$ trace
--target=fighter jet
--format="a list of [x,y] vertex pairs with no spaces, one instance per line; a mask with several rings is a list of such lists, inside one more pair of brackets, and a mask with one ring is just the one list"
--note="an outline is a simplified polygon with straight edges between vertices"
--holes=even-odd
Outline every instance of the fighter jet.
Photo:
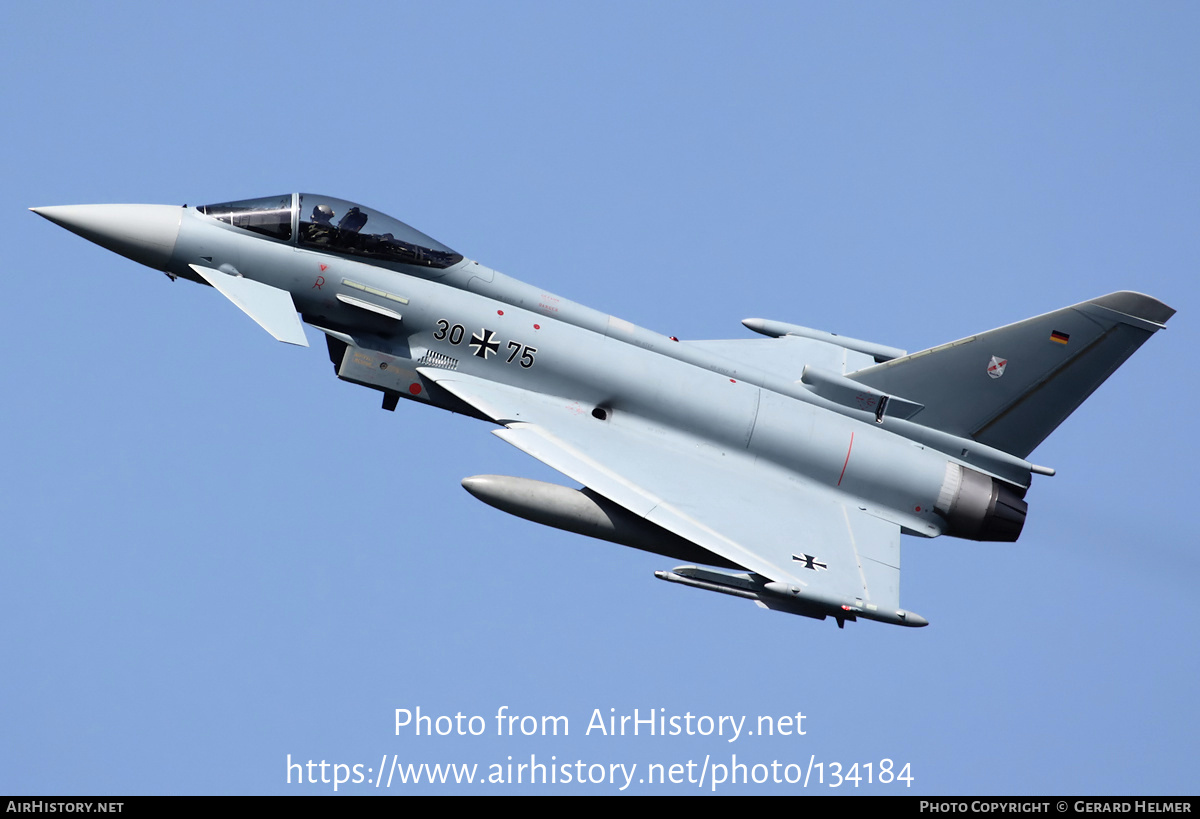
[[581,489],[510,476],[468,476],[462,486],[485,503],[528,520],[696,564],[654,573],[663,580],[752,600],[761,607],[843,624],[860,618],[913,627],[928,620],[900,606],[900,535],[1015,542],[1024,526],[1031,475],[1055,474],[1025,458],[1175,312],[1154,297],[1120,291],[917,353],[769,319],[745,319],[744,326],[768,338],[681,342],[505,276],[376,210],[332,197],[303,193],[199,206],[89,205],[33,208],[35,213],[105,248],[178,278],[214,287],[280,342],[308,346],[301,320],[323,333],[338,378],[382,392],[382,408],[394,411],[402,397],[497,424],[493,434],[583,485]]

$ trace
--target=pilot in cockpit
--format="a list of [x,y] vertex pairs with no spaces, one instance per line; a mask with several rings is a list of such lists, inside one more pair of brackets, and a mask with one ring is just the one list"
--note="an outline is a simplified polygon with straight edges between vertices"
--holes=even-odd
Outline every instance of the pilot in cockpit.
[[336,231],[333,224],[334,211],[328,204],[320,204],[313,207],[310,222],[301,224],[302,240],[312,245],[327,246],[331,245]]

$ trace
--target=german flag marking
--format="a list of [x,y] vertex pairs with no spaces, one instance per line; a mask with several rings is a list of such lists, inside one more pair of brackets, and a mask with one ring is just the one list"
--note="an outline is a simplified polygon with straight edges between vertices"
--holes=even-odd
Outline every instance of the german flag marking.
[[1069,335],[1059,331],[1052,331],[1049,339],[1053,342],[1065,345],[1069,342]]

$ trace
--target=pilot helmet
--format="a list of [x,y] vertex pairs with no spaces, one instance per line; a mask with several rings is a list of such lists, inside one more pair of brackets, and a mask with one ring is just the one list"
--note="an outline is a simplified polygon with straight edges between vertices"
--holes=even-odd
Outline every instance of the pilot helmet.
[[313,208],[312,220],[315,222],[329,224],[333,218],[334,212],[331,207],[325,204],[319,204]]

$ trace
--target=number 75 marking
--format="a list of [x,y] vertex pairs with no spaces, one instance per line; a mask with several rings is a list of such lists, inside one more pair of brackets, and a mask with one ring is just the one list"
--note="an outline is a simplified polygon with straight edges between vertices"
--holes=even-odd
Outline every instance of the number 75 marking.
[[512,363],[520,351],[521,355],[519,363],[521,367],[526,368],[532,367],[534,362],[534,355],[537,351],[537,349],[528,345],[523,345],[519,342],[514,340],[510,340],[507,346],[511,351],[507,359],[506,363]]

